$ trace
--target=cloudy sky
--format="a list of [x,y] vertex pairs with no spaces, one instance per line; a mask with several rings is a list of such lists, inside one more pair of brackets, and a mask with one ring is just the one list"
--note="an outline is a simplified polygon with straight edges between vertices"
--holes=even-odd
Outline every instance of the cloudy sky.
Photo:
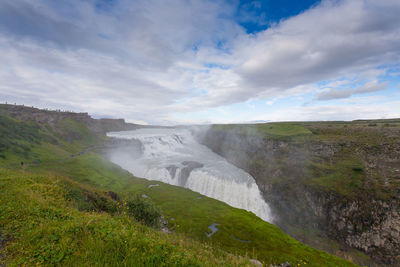
[[128,121],[153,124],[220,123],[259,121],[336,120],[348,120],[366,118],[400,118],[400,0],[305,0],[301,1],[281,0],[248,1],[218,0],[0,0],[0,102],[16,103],[43,108],[72,110],[79,112],[87,111],[95,117],[124,118]]

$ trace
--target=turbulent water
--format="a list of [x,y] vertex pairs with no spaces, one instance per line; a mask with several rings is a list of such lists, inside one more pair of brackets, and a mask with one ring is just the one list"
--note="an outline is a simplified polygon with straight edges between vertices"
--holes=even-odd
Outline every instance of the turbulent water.
[[118,150],[109,154],[110,160],[137,176],[153,180],[158,180],[170,184],[185,187],[202,194],[222,201],[232,206],[250,211],[254,213],[263,220],[270,221],[272,220],[269,207],[262,197],[259,189],[253,177],[244,171],[227,162],[225,159],[211,151],[210,149],[198,143],[187,129],[175,129],[146,128],[138,130],[108,133],[108,136],[123,139],[135,139],[141,142],[141,148],[138,152],[123,150]]

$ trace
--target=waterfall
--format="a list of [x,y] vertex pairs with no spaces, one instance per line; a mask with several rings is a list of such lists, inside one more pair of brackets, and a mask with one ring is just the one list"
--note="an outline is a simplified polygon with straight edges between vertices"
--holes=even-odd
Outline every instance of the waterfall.
[[141,142],[142,145],[140,153],[132,153],[129,151],[110,153],[109,157],[111,161],[134,174],[135,176],[158,181],[187,188],[212,198],[217,199],[235,207],[247,210],[252,212],[264,220],[270,222],[272,218],[268,204],[263,199],[260,191],[253,177],[241,169],[231,164],[205,146],[198,143],[187,129],[166,128],[145,128],[132,131],[114,132],[108,133],[108,136],[123,139],[135,139]]

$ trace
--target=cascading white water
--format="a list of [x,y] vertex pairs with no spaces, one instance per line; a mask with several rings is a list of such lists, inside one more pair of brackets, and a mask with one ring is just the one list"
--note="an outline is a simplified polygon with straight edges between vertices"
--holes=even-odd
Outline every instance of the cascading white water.
[[253,177],[244,171],[229,163],[225,159],[211,151],[210,149],[198,143],[187,129],[144,128],[132,131],[114,132],[108,133],[108,136],[123,139],[135,139],[141,142],[142,146],[142,151],[135,157],[118,153],[109,153],[110,160],[139,177],[154,180],[158,180],[170,184],[185,187],[202,194],[222,201],[232,206],[250,211],[254,213],[259,217],[266,221],[270,222],[272,218],[269,207],[262,197],[259,189]]

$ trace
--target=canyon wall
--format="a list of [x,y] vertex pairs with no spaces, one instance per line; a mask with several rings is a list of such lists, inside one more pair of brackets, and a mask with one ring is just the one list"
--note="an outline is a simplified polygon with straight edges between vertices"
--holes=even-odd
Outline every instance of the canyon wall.
[[197,137],[200,141],[235,165],[247,171],[254,177],[273,213],[277,214],[276,224],[284,230],[300,239],[293,229],[300,229],[310,231],[317,230],[347,247],[355,248],[369,255],[380,264],[394,265],[400,261],[400,156],[399,127],[384,125],[380,127],[373,127],[368,124],[356,124],[327,126],[315,123],[304,127],[310,130],[311,134],[300,136],[278,136],[261,134],[255,130],[245,131],[233,128],[227,129],[216,127],[197,132]]

